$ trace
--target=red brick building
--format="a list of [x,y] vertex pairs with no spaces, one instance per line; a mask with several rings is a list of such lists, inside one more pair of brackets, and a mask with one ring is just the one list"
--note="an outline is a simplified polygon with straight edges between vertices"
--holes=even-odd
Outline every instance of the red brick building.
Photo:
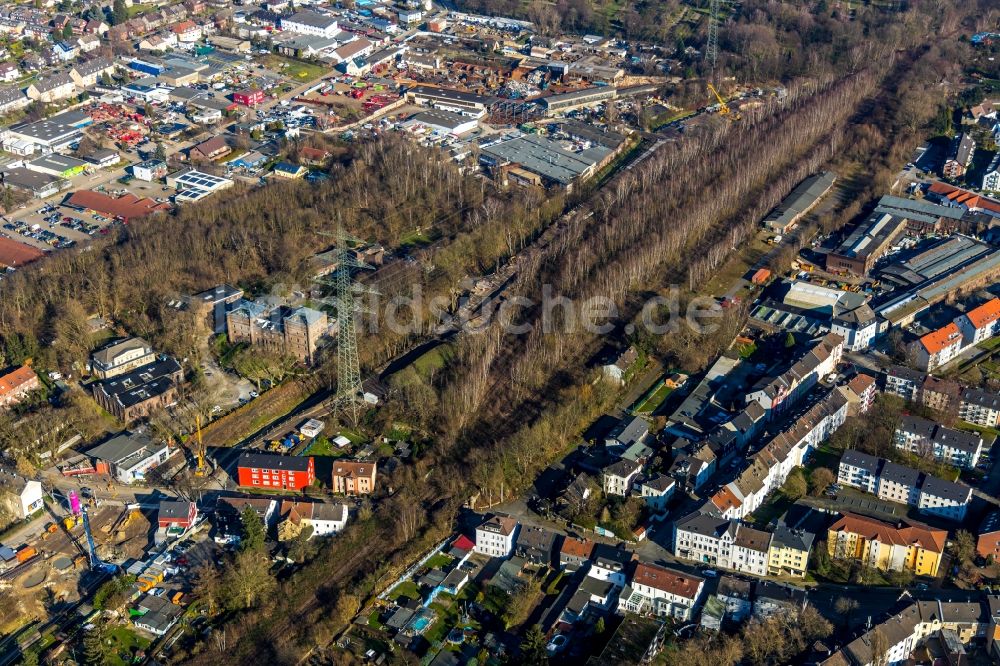
[[186,529],[191,527],[194,523],[198,514],[196,503],[192,502],[172,500],[164,500],[160,502],[157,515],[158,525],[162,529],[175,528]]
[[264,101],[265,95],[264,91],[259,89],[253,90],[249,89],[236,92],[233,95],[233,101],[244,106],[254,106],[260,104]]
[[312,457],[288,456],[246,452],[238,460],[238,482],[240,486],[290,490],[300,490],[312,484],[315,480],[314,461]]

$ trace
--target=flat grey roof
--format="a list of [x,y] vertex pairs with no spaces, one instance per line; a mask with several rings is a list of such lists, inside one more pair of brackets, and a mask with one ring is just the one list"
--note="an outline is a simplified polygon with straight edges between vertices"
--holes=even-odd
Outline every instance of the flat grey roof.
[[525,135],[485,147],[481,151],[496,160],[521,164],[525,168],[558,183],[569,184],[611,153],[609,149],[597,145],[577,154],[565,149],[556,141],[535,135]]

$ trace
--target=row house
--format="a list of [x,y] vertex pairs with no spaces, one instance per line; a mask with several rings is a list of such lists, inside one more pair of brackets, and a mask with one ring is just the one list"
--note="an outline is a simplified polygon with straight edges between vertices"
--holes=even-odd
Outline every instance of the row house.
[[761,505],[766,496],[781,486],[794,468],[802,465],[806,457],[845,422],[848,410],[848,401],[840,391],[831,391],[826,397],[811,408],[786,431],[780,433],[773,438],[759,451],[751,457],[749,465],[743,469],[736,479],[724,486],[710,500],[724,516],[739,519],[749,515]]
[[894,442],[896,447],[919,455],[932,455],[940,462],[966,469],[972,469],[976,467],[983,445],[982,437],[976,433],[955,430],[924,418],[912,415],[904,415],[895,431]]
[[675,522],[674,554],[680,558],[756,576],[781,575],[786,576],[805,577],[814,535],[804,530],[790,528],[782,523],[772,532],[755,529],[738,521],[725,518],[712,511],[702,509]]
[[627,612],[664,618],[671,618],[677,621],[686,622],[692,619],[704,593],[705,580],[697,576],[647,563],[638,563],[632,575],[630,583],[625,588],[619,598],[619,613]]
[[506,515],[490,515],[476,529],[476,540],[474,552],[492,557],[506,558],[511,556],[520,525],[514,518]]
[[69,72],[48,76],[30,84],[25,91],[29,99],[45,103],[54,103],[70,97],[76,95],[76,86]]
[[780,522],[771,535],[771,539],[769,548],[767,574],[773,576],[795,577],[804,578],[807,572],[809,558],[815,535],[803,529],[790,527]]
[[886,500],[903,504],[917,508],[921,512],[956,521],[963,521],[973,494],[970,487],[949,481],[858,451],[846,451],[841,459],[838,471],[838,482],[846,486],[857,488]]
[[830,333],[825,336],[801,359],[794,364],[788,371],[777,377],[763,380],[755,386],[747,396],[747,401],[757,401],[769,415],[780,412],[792,406],[814,386],[820,378],[829,374],[835,370],[841,359],[844,347],[843,337]]
[[620,589],[626,586],[629,568],[636,559],[635,554],[620,547],[614,547],[604,544],[596,544],[593,550],[591,564],[586,576],[602,581],[609,582]]
[[947,538],[947,531],[935,529],[923,525],[904,523],[892,524],[863,516],[846,513],[828,529],[828,547],[830,556],[837,559],[852,560],[883,571],[910,571],[917,575],[936,577]]
[[984,598],[965,602],[939,601],[915,601],[819,662],[819,666],[839,666],[859,664],[886,664],[893,665],[913,662],[914,652],[931,638],[951,647],[948,651],[958,655],[964,661],[962,646],[974,641],[985,642],[994,659],[998,658],[994,638],[1000,630],[1000,596],[989,595]]
[[114,62],[107,58],[98,58],[75,65],[68,73],[76,85],[82,88],[89,87],[97,84],[105,74],[109,75],[113,74],[115,70],[115,66]]
[[590,560],[594,547],[594,542],[588,539],[572,537],[567,535],[563,539],[559,553],[559,564],[560,568],[568,571],[576,571],[587,562]]
[[731,559],[734,570],[758,576],[768,576],[769,553],[772,537],[771,533],[749,527],[741,524],[737,530],[735,538],[733,542]]
[[956,414],[961,420],[984,427],[994,427],[1000,424],[1000,395],[974,387],[964,388],[955,381],[936,377],[900,366],[891,366],[886,373],[885,391],[899,396],[907,401],[924,405],[940,412]]

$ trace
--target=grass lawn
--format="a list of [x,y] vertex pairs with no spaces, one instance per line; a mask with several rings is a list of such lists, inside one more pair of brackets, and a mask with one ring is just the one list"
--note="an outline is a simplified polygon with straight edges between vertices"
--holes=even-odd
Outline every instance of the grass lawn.
[[733,283],[744,276],[770,248],[763,239],[763,234],[758,234],[752,238],[749,243],[744,243],[740,251],[728,260],[699,291],[699,295],[721,296],[732,287]]
[[331,69],[321,66],[275,55],[269,55],[265,61],[265,67],[281,74],[297,84],[309,82],[331,72]]
[[824,446],[815,450],[810,463],[805,467],[811,471],[820,467],[825,467],[833,471],[835,476],[839,467],[840,453],[829,447]]
[[[136,650],[144,650],[149,647],[150,641],[140,636],[129,627],[122,626],[113,628],[108,631],[108,639],[113,650],[110,660],[111,664],[125,664],[132,663],[131,659]],[[122,653],[128,658],[122,658]]]
[[451,356],[452,352],[450,345],[441,345],[430,350],[418,358],[413,363],[413,368],[423,377],[428,377],[436,371],[442,369]]
[[673,390],[663,383],[639,405],[633,410],[637,413],[646,414],[652,413],[661,406]]
[[988,450],[990,443],[995,440],[1000,433],[999,429],[979,426],[974,424],[962,421],[958,421],[955,427],[960,430],[963,430],[980,434],[984,440],[985,450]]
[[339,448],[335,445],[327,438],[321,436],[314,441],[302,454],[305,455],[327,457],[341,457],[348,454],[348,450]]
[[131,7],[127,7],[126,10],[129,18],[133,18],[138,15],[150,12],[156,9],[156,5],[150,4],[133,4]]
[[377,610],[373,610],[368,618],[368,626],[380,630],[384,627],[379,620],[379,613]]
[[758,508],[750,517],[750,521],[759,526],[767,526],[786,512],[793,503],[791,499],[785,496],[781,490],[776,490],[763,506]]
[[439,552],[430,558],[426,563],[427,569],[443,568],[450,564],[453,560],[452,558],[443,553]]
[[388,596],[390,600],[395,600],[401,597],[406,597],[412,599],[419,599],[420,597],[418,586],[414,581],[408,580],[397,585]]
[[401,235],[399,242],[400,246],[405,247],[424,246],[429,245],[432,241],[431,237],[422,230],[416,229]]
[[354,444],[358,444],[366,442],[368,438],[358,432],[347,429],[340,429],[337,435],[342,435],[348,439]]

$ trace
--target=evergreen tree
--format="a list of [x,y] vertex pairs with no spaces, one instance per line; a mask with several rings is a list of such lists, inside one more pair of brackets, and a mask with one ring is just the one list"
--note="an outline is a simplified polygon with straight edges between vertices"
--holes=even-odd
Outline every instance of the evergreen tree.
[[100,619],[94,623],[94,627],[86,633],[83,640],[84,654],[84,663],[88,666],[103,666],[111,661],[106,640],[106,620]]
[[548,662],[545,638],[541,630],[540,626],[536,624],[531,627],[526,633],[521,645],[522,658],[521,663],[527,666],[545,666]]
[[112,22],[115,26],[125,22],[128,18],[128,12],[124,0],[114,0],[111,16]]
[[154,157],[155,155],[155,159],[162,161],[166,161],[166,150],[161,142],[157,142]]
[[247,507],[241,514],[241,518],[243,533],[240,546],[242,551],[259,551],[263,549],[265,540],[265,527],[259,516],[251,507]]

